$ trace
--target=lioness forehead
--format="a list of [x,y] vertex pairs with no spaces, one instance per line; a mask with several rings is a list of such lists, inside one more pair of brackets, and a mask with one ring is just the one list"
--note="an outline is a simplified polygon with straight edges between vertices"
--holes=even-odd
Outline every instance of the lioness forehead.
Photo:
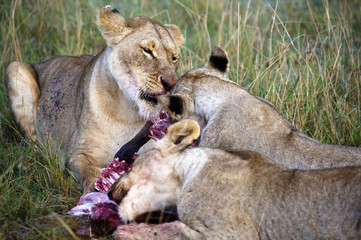
[[146,25],[146,24],[151,22],[155,22],[155,21],[147,17],[141,16],[136,16],[138,17],[134,17],[127,19],[126,23],[126,27],[135,29]]
[[161,43],[165,49],[170,50],[175,54],[178,52],[176,44],[173,41],[169,33],[165,27],[160,23],[152,19],[147,17],[139,16],[140,17],[135,17],[127,19],[127,27],[136,29],[138,28],[145,27],[149,27],[149,31],[155,32],[157,38]]

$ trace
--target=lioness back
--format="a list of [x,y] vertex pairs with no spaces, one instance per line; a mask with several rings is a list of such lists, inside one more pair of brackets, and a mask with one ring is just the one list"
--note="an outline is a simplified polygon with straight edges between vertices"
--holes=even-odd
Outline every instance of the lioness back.
[[[37,78],[39,86],[42,90],[38,105],[39,106],[37,116],[37,130],[38,136],[43,137],[48,136],[59,144],[70,141],[72,131],[75,127],[76,121],[75,115],[69,114],[76,107],[75,102],[76,91],[79,80],[84,71],[84,70],[94,57],[89,55],[84,55],[78,57],[68,56],[56,57],[41,63],[32,64],[37,74]],[[48,130],[52,128],[52,132]]]
[[[179,218],[187,225],[198,231],[203,232],[206,237],[212,238],[221,236],[227,239],[247,239],[259,237],[263,239],[314,239],[318,237],[332,237],[338,239],[344,239],[348,237],[358,239],[361,235],[359,224],[361,217],[361,192],[357,183],[361,181],[361,168],[341,168],[337,169],[304,171],[294,170],[287,170],[272,163],[260,154],[243,151],[238,155],[234,153],[230,154],[211,149],[207,153],[208,160],[193,179],[182,186],[178,202]],[[199,226],[194,221],[202,222]],[[193,161],[199,161],[195,157]],[[193,155],[188,152],[189,156]]]
[[[60,83],[73,77],[79,78],[79,73],[81,74],[88,63],[95,57],[92,55],[82,55],[80,56],[61,56],[52,58],[43,62],[32,64],[32,65],[35,70],[37,74],[37,79],[39,84],[41,88],[45,88],[44,84],[51,82],[56,81]],[[53,77],[48,78],[52,75]]]

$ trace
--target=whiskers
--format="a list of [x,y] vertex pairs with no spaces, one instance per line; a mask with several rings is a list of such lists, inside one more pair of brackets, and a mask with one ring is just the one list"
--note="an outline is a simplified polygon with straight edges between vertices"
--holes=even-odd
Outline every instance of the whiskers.
[[158,80],[157,76],[153,74],[149,74],[142,83],[142,87],[140,89],[139,95],[139,99],[145,100],[146,101],[141,101],[138,103],[140,108],[139,114],[145,119],[149,120],[153,118],[157,117],[162,108],[161,107],[158,103],[157,99],[158,97],[159,96],[164,94],[164,89],[162,85]]
[[142,90],[151,94],[159,94],[163,92],[164,90],[162,84],[158,81],[158,77],[157,76],[153,74],[149,74],[146,79],[144,83],[143,84],[144,88]]
[[149,93],[148,95],[149,90],[150,90],[148,86],[145,86],[142,90],[141,88],[140,95],[140,99],[144,99],[148,97]]

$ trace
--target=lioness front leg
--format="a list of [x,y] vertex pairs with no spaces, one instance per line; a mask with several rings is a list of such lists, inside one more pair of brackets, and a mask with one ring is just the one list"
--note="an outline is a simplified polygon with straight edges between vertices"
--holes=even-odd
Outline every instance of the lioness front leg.
[[158,224],[150,224],[142,223],[138,224],[134,222],[130,224],[126,225],[122,225],[118,227],[114,235],[116,239],[159,239],[157,240],[164,239],[172,239],[176,240],[183,239],[203,239],[205,238],[201,233],[190,228],[190,227],[179,221],[174,221],[174,222]]
[[73,157],[68,160],[68,168],[75,174],[76,178],[80,182],[83,193],[94,191],[94,187],[96,179],[100,176],[101,168],[96,165],[96,161],[92,160],[92,158],[91,157],[86,155],[87,154],[77,154],[77,155]]

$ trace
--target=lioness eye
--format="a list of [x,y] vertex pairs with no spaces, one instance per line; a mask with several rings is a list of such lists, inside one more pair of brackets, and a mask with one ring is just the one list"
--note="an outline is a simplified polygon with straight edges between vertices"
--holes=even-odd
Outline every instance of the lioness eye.
[[143,51],[148,54],[152,57],[154,58],[153,52],[148,48],[143,48]]

